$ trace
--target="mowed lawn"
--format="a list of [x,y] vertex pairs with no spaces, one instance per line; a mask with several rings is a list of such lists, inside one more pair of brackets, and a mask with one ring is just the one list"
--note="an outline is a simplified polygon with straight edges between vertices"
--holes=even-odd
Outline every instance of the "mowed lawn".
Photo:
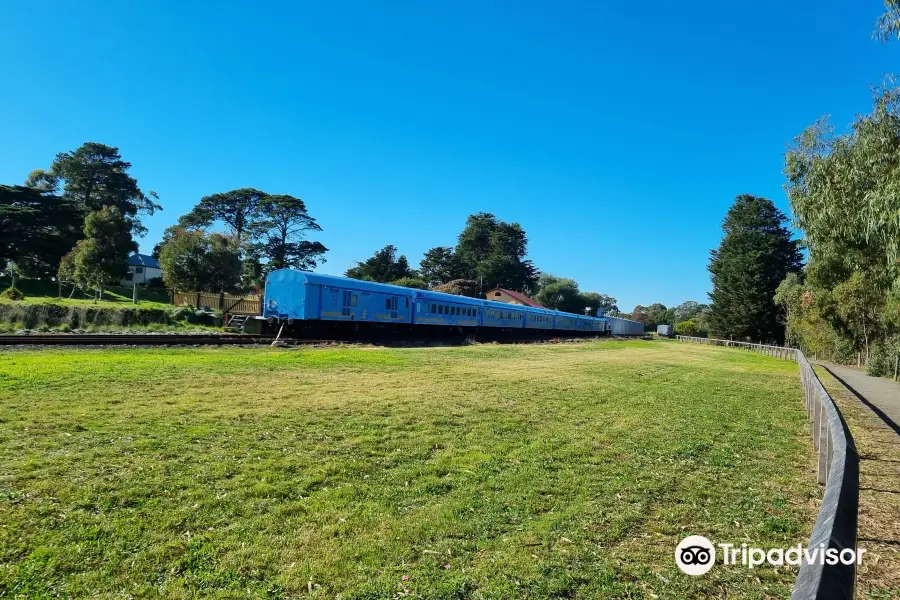
[[767,548],[806,543],[819,503],[796,364],[739,351],[659,341],[434,348],[45,350],[0,352],[0,597],[190,598],[426,598],[433,599],[787,597],[797,573],[789,568],[716,567],[704,577],[684,576],[674,564],[674,546],[688,534]]

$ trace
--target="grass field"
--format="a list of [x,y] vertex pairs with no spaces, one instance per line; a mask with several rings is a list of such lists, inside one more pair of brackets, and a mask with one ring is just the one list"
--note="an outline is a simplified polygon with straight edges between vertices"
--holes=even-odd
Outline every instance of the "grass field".
[[748,353],[660,341],[406,349],[350,348],[294,350],[240,349],[61,350],[0,352],[0,597],[275,598],[747,598],[788,597],[796,573],[788,568],[715,567],[707,576],[691,578],[675,568],[674,547],[687,534],[766,547],[805,544],[815,518],[818,498],[796,364]]

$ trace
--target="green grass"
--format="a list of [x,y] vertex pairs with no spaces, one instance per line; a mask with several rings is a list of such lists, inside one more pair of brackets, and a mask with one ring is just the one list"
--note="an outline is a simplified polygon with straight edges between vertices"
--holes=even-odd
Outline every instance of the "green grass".
[[[103,300],[95,300],[92,293],[76,289],[72,298],[68,297],[72,290],[72,285],[65,285],[63,291],[63,297],[59,298],[59,288],[57,283],[50,281],[17,278],[17,288],[25,294],[25,299],[18,303],[33,304],[58,304],[64,306],[89,307],[108,306],[135,306],[132,301],[132,287],[120,286],[110,286],[104,290]],[[147,289],[141,287],[138,306],[145,308],[171,308],[166,290]],[[8,277],[0,277],[0,291],[10,286],[12,280]],[[12,303],[13,301],[0,297],[0,303]]]
[[804,544],[814,521],[817,497],[796,365],[749,353],[664,342],[598,342],[581,344],[402,349],[345,348],[300,350],[236,349],[24,351],[0,353],[0,597],[203,598],[606,598],[787,597],[796,574],[791,569],[715,567],[707,576],[690,578],[674,567],[674,545],[687,534],[766,547]]

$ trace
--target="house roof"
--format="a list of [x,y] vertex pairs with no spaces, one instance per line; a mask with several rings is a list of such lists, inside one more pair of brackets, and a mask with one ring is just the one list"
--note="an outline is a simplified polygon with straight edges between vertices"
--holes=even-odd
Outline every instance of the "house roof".
[[152,256],[136,253],[129,256],[126,263],[130,266],[141,266],[159,269],[160,267],[158,261]]
[[495,288],[488,291],[485,297],[489,297],[492,292],[499,291],[504,293],[526,306],[537,308],[544,308],[543,306],[529,297],[522,293],[502,288]]

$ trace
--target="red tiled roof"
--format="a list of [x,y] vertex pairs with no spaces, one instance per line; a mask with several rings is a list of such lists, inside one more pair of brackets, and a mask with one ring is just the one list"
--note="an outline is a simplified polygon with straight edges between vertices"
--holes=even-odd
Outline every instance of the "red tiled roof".
[[489,291],[487,295],[489,300],[491,292],[500,291],[506,294],[526,306],[538,308],[543,308],[542,305],[522,293],[502,288],[496,288]]

